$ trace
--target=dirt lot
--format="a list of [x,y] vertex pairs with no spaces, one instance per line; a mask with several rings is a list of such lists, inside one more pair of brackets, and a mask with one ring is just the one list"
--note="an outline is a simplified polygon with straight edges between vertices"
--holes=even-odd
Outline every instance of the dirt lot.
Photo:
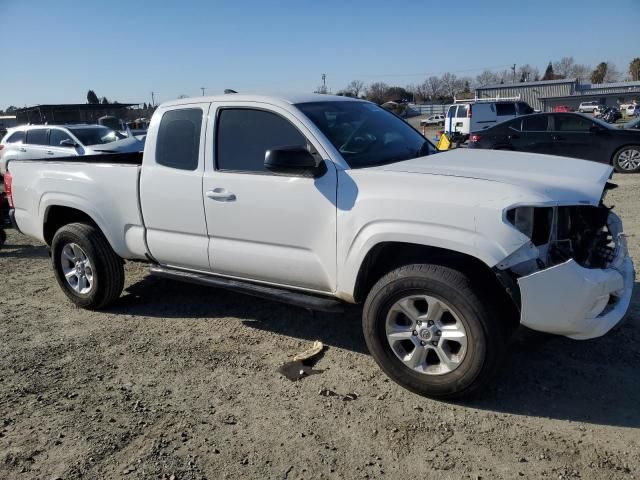
[[[7,247],[0,252],[0,479],[137,478],[193,479],[240,478],[530,478],[640,478],[640,288],[636,292],[628,321],[604,338],[583,343],[522,330],[513,338],[501,377],[481,398],[466,404],[440,403],[411,394],[385,378],[365,351],[356,308],[343,315],[316,314],[231,293],[146,277],[143,264],[127,264],[127,289],[115,307],[99,314],[72,308],[55,283],[45,248],[11,231]],[[610,196],[626,223],[632,255],[640,259],[640,175],[615,178],[621,186]],[[329,346],[316,367],[320,372],[295,383],[278,374],[278,366],[318,338]],[[324,388],[337,395],[319,395]]]

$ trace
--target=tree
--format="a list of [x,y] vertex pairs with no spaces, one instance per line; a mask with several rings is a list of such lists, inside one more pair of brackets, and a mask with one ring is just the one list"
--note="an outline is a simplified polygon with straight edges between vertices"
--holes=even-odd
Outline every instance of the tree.
[[602,62],[597,65],[595,70],[591,74],[591,82],[595,84],[603,83],[608,70],[608,66],[606,62]]
[[629,72],[630,80],[633,81],[640,81],[640,57],[636,57],[630,62],[629,67]]
[[364,82],[360,80],[352,80],[346,87],[344,91],[346,95],[347,92],[351,94],[346,96],[351,96],[355,98],[359,98],[360,94],[364,92]]
[[319,86],[318,86],[314,92],[314,93],[321,94],[328,94],[328,87],[327,89],[326,85],[321,85]]
[[434,100],[442,96],[442,87],[443,89],[442,81],[439,77],[435,76],[430,76],[424,81],[423,85],[425,92],[430,99]]
[[397,101],[401,102],[408,101],[411,97],[410,93],[405,88],[397,86],[392,86],[387,89],[386,95],[386,101]]
[[611,62],[607,62],[607,70],[604,77],[604,82],[607,83],[611,83],[616,82],[620,80],[620,73],[615,65]]
[[476,76],[476,83],[480,86],[485,86],[498,83],[500,79],[499,75],[487,69],[482,72]]
[[582,64],[575,64],[573,67],[571,77],[579,80],[584,82],[590,80],[591,67],[590,65]]
[[87,93],[87,100],[89,104],[99,104],[100,102],[99,98],[93,90],[89,90]]
[[5,110],[5,113],[10,114],[14,114],[17,109],[18,108],[12,105]]
[[442,90],[443,93],[447,99],[453,99],[460,86],[458,79],[456,75],[449,72],[447,72],[441,76]]
[[554,62],[553,69],[557,77],[555,78],[570,78],[572,75],[575,62],[573,57],[564,57],[559,60],[561,61]]
[[553,66],[551,61],[549,61],[548,65],[542,78],[542,80],[552,80],[556,79],[556,76],[554,72]]
[[518,77],[520,82],[525,82],[532,81],[535,76],[539,76],[539,70],[535,67],[534,67],[529,64],[525,64],[520,66],[517,72]]
[[108,105],[110,103],[107,98],[103,96],[101,102],[103,104]]
[[375,103],[380,104],[384,103],[388,100],[387,96],[390,87],[386,83],[380,82],[374,82],[367,88],[366,93],[366,98],[371,101]]

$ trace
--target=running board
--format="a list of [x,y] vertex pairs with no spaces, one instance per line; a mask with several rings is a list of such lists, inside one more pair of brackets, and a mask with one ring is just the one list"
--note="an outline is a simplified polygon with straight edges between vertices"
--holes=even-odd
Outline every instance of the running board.
[[150,268],[150,273],[155,276],[191,283],[227,289],[252,296],[276,301],[303,308],[312,310],[335,313],[343,312],[343,306],[341,302],[332,298],[325,298],[301,292],[295,292],[281,288],[266,286],[238,280],[203,274],[182,271],[155,265]]

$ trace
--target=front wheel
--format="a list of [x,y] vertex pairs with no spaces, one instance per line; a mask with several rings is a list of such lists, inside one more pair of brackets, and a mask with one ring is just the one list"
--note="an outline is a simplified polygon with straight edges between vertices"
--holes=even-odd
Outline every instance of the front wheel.
[[613,165],[616,171],[620,173],[635,173],[640,172],[640,145],[626,146],[615,153],[613,160]]
[[56,279],[66,296],[78,307],[90,309],[99,309],[107,306],[118,298],[123,290],[124,282],[124,270],[122,261],[113,250],[100,230],[93,225],[85,223],[73,223],[61,227],[56,233],[51,244],[53,267]]
[[366,299],[363,314],[363,327],[365,339],[370,352],[382,370],[398,384],[416,393],[434,398],[447,399],[465,397],[489,383],[496,370],[506,346],[506,331],[501,326],[500,321],[483,300],[481,293],[462,272],[442,266],[419,264],[404,266],[391,272],[378,281]]

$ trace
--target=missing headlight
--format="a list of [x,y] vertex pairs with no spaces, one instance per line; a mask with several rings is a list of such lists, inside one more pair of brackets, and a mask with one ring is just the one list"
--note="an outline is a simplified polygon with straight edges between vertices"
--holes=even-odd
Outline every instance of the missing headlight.
[[532,207],[524,206],[508,210],[506,214],[506,218],[513,226],[530,239],[534,245],[539,246],[548,242],[550,233],[553,216],[553,208],[549,207]]

